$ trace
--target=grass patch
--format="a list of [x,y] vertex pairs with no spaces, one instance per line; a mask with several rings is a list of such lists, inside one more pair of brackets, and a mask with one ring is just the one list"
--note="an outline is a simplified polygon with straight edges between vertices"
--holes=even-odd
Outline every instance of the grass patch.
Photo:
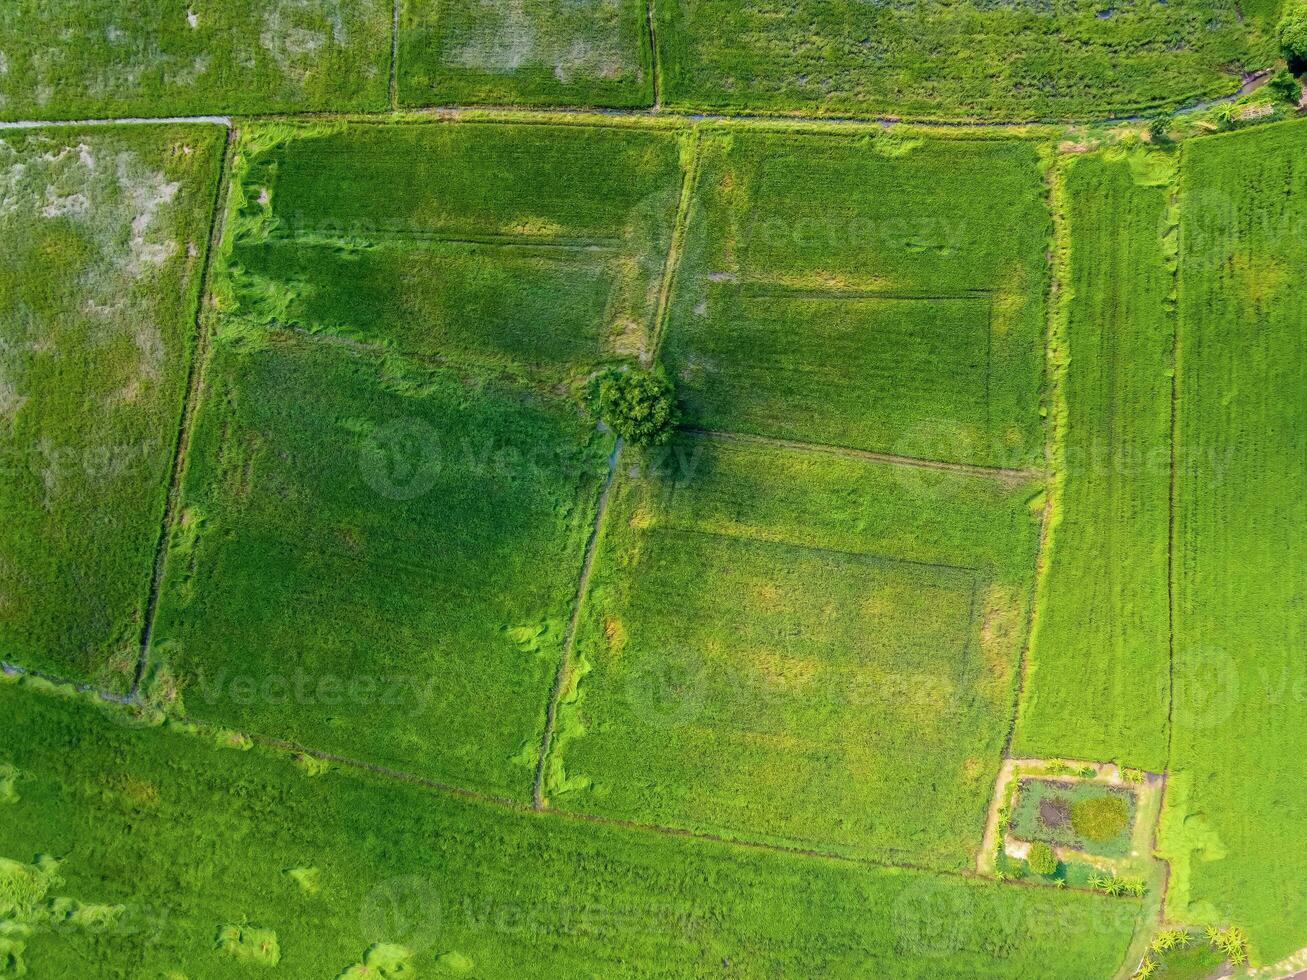
[[878,5],[810,0],[740,4],[731,0],[662,0],[657,6],[657,34],[667,102],[678,106],[733,111],[798,112],[843,115],[900,115],[910,118],[1003,120],[1107,118],[1234,92],[1238,87],[1237,70],[1269,66],[1278,56],[1274,32],[1279,4],[1262,0],[1239,11],[1231,5],[1202,0],[1156,4],[1133,0],[1108,6],[1083,0],[1067,4],[969,2],[923,6],[900,1]]
[[473,104],[572,105],[626,107],[650,105],[653,95],[645,1],[639,0],[467,0],[454,4],[402,0],[398,92],[402,105]]
[[[689,425],[959,462],[1020,466],[1037,460],[1043,443],[1038,418],[1048,221],[1035,150],[1020,142],[904,141],[891,135],[857,138],[706,132],[684,260],[678,275],[666,345],[668,364],[679,377]],[[978,184],[988,187],[983,198],[968,190]]]
[[470,124],[366,126],[253,129],[246,137],[239,163],[241,206],[231,241],[230,316],[259,325],[274,323],[388,346],[408,353],[551,371],[584,370],[600,360],[636,354],[646,348],[681,183],[678,135],[621,128]]
[[[171,731],[129,729],[87,702],[40,695],[26,685],[0,684],[0,740],[5,758],[32,775],[17,806],[0,808],[2,851],[28,861],[38,851],[64,854],[65,891],[125,907],[119,928],[94,932],[72,928],[34,932],[22,954],[31,977],[80,975],[93,960],[98,974],[218,976],[254,971],[214,947],[220,927],[275,931],[280,972],[299,976],[388,975],[442,976],[449,966],[492,977],[700,975],[720,971],[724,960],[745,976],[871,973],[882,976],[1033,975],[1070,978],[1108,974],[1116,967],[1133,929],[1139,904],[1082,893],[1008,887],[984,880],[873,868],[637,832],[500,808],[346,770],[307,780],[289,761],[257,748],[241,753]],[[321,868],[321,891],[306,895],[281,870],[297,863]]]
[[1174,864],[1167,917],[1199,924],[1238,924],[1247,931],[1254,963],[1271,963],[1307,944],[1307,924],[1284,910],[1299,906],[1306,872],[1298,845],[1307,831],[1307,794],[1298,765],[1307,747],[1300,721],[1302,705],[1305,572],[1300,550],[1307,521],[1307,497],[1302,492],[1302,466],[1307,454],[1307,360],[1302,357],[1302,325],[1307,318],[1307,256],[1302,247],[1307,220],[1307,174],[1300,165],[1307,127],[1297,122],[1186,143],[1182,166],[1179,328],[1179,409],[1176,482],[1175,655],[1174,742],[1161,848]]
[[1015,746],[1020,754],[1114,760],[1158,772],[1166,767],[1169,686],[1168,535],[1171,452],[1171,354],[1174,337],[1173,231],[1167,202],[1172,190],[1165,176],[1148,175],[1141,150],[1128,156],[1088,155],[1071,158],[1061,185],[1069,253],[1061,329],[1055,354],[1065,406],[1055,460],[1059,472],[1045,583],[1041,589]]
[[412,369],[337,345],[270,334],[258,350],[219,341],[210,368],[185,477],[181,518],[169,554],[152,659],[193,716],[501,794],[525,796],[530,786],[545,706],[604,461],[602,441],[576,405],[487,382]]
[[121,691],[131,685],[195,328],[195,311],[223,136],[217,126],[18,130],[0,134],[0,231],[6,257],[0,273],[0,489],[0,659]]
[[661,473],[649,456],[642,471],[620,475],[600,538],[591,585],[578,632],[576,682],[566,697],[548,787],[561,807],[722,834],[950,868],[972,864],[995,774],[1025,620],[1035,537],[1028,486],[1004,489],[991,480],[931,472],[923,485],[903,485],[898,467],[799,453],[683,439],[663,459],[677,462]]
[[192,0],[188,3],[142,5],[125,0],[14,0],[0,8],[0,119],[61,119],[331,110],[378,111],[386,107],[392,9],[389,0]]

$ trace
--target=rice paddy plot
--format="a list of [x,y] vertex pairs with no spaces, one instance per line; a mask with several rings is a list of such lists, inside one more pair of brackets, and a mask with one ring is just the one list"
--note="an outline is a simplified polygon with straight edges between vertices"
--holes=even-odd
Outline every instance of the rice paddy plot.
[[1307,742],[1302,725],[1303,648],[1307,630],[1302,553],[1307,526],[1307,497],[1303,492],[1303,463],[1307,456],[1307,369],[1302,328],[1307,312],[1302,282],[1307,275],[1307,172],[1301,167],[1307,127],[1296,122],[1194,141],[1183,150],[1180,203],[1179,386],[1175,504],[1175,681],[1171,775],[1160,843],[1173,868],[1167,915],[1177,921],[1241,925],[1247,932],[1254,962],[1272,963],[1307,944],[1307,926],[1285,910],[1307,905],[1301,841],[1307,830]]
[[5,257],[0,275],[0,659],[123,692],[132,682],[192,347],[202,265],[205,261],[223,133],[214,125],[12,131],[0,134],[0,231]]
[[657,0],[657,36],[666,102],[682,108],[953,120],[1100,119],[1232,93],[1239,88],[1239,71],[1271,66],[1278,56],[1275,32],[1279,4],[1263,0],[1240,7],[1217,0],[1180,0],[1162,4],[1133,0],[1108,5],[1084,0],[1055,4],[1034,0],[1001,4],[979,1],[921,4],[903,0],[874,4],[837,0],[765,0],[744,5],[731,0]]
[[1165,769],[1170,685],[1168,559],[1176,228],[1169,203],[1175,172],[1174,154],[1134,152],[1074,156],[1060,179],[1065,221],[1067,277],[1061,299],[1064,315],[1055,338],[1056,382],[1064,406],[1058,412],[1059,439],[1053,455],[1058,472],[1045,580],[1041,589],[1015,746],[1023,754],[1109,760],[1153,771]]
[[192,0],[186,3],[139,4],[130,0],[10,0],[0,10],[0,119],[61,119],[336,110],[380,110],[386,108],[392,12],[390,0]]
[[688,423],[697,427],[819,443],[944,461],[1017,468],[1035,463],[1042,455],[1039,409],[1048,217],[1037,158],[1031,145],[1008,141],[923,141],[891,133],[858,138],[709,130],[705,133],[685,253],[678,276],[666,341],[666,360],[681,382]]
[[974,863],[1011,703],[1015,662],[1024,637],[1036,532],[1029,485],[1001,487],[992,479],[929,471],[915,487],[901,483],[897,467],[818,454],[687,439],[675,445],[667,463],[620,474],[600,537],[546,787],[554,806],[650,823],[912,864],[959,869]]
[[564,374],[646,349],[681,184],[679,136],[629,128],[474,124],[292,128],[276,126],[248,133],[238,165],[241,202],[230,235],[229,317],[249,324],[290,326],[388,346],[407,353]]
[[398,72],[398,94],[401,105],[462,104],[569,105],[623,107],[651,104],[654,89],[644,0],[462,0],[456,3],[402,0]]
[[0,880],[23,907],[8,911],[4,951],[35,977],[84,974],[88,961],[103,976],[164,975],[178,970],[197,980],[272,972],[295,976],[556,976],[687,977],[721,973],[723,961],[742,975],[1042,976],[1070,978],[1113,971],[1133,931],[1139,904],[1086,893],[1007,887],[983,880],[838,863],[604,826],[480,803],[351,770],[307,768],[258,747],[239,752],[209,734],[127,727],[126,714],[10,683],[0,683],[0,762],[16,769],[16,798],[0,803]]
[[149,695],[197,718],[503,795],[526,797],[532,782],[548,694],[605,460],[604,442],[575,405],[521,389],[412,367],[343,345],[280,334],[264,335],[260,344],[219,342],[213,355],[192,442],[178,524],[171,543],[150,664]]

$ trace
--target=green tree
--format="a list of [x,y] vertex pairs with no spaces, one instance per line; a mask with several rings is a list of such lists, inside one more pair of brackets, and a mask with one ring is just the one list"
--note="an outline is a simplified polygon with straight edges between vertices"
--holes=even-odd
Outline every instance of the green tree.
[[600,416],[621,438],[635,446],[651,446],[664,444],[671,438],[679,421],[679,412],[673,385],[662,368],[652,369],[609,370],[597,378],[592,390],[593,401]]
[[1050,876],[1056,872],[1058,865],[1058,860],[1049,844],[1042,842],[1035,842],[1031,846],[1027,856],[1027,861],[1032,872],[1045,876]]
[[1278,28],[1279,39],[1284,54],[1294,72],[1300,74],[1307,69],[1307,0],[1290,0]]

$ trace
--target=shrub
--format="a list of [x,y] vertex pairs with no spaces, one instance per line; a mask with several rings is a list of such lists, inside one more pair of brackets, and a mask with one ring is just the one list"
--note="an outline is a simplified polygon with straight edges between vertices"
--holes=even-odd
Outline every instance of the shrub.
[[1247,937],[1239,926],[1231,926],[1222,930],[1209,926],[1206,930],[1206,936],[1212,946],[1227,957],[1233,965],[1239,966],[1247,960]]
[[1290,70],[1299,75],[1307,68],[1307,0],[1290,0],[1278,27],[1278,34],[1283,52],[1290,65]]
[[600,416],[621,438],[635,446],[651,446],[665,444],[671,437],[680,419],[672,383],[663,370],[632,369],[624,371],[610,370],[595,380],[592,396]]
[[1052,849],[1046,842],[1035,842],[1031,846],[1027,856],[1027,862],[1032,872],[1045,876],[1050,876],[1056,872],[1058,865],[1057,859]]
[[1276,74],[1267,85],[1268,91],[1278,100],[1297,105],[1301,97],[1302,88],[1300,83],[1291,72],[1286,69]]
[[1175,928],[1161,930],[1154,938],[1150,946],[1151,951],[1158,953],[1166,953],[1176,949],[1184,949],[1191,945],[1193,939],[1188,930],[1183,928]]
[[1128,819],[1128,808],[1124,799],[1117,795],[1113,794],[1075,802],[1072,806],[1072,826],[1076,833],[1087,840],[1102,842],[1113,840],[1125,827]]

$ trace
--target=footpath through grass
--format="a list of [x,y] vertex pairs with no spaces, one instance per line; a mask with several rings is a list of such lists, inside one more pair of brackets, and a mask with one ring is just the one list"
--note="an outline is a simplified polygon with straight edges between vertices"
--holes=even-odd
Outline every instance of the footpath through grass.
[[195,307],[208,240],[223,134],[215,125],[13,131],[0,136],[0,394],[0,659],[124,692],[132,681],[195,329]]
[[1054,353],[1064,410],[1058,416],[1059,443],[1053,460],[1059,472],[1046,581],[1042,583],[1015,750],[1018,755],[1110,760],[1156,772],[1166,768],[1169,682],[1168,544],[1175,234],[1168,208],[1176,154],[1135,152],[1076,157],[1066,164],[1059,195],[1064,209],[1067,277]]
[[1294,122],[1245,133],[1199,140],[1185,145],[1182,171],[1179,332],[1179,411],[1174,584],[1176,640],[1174,742],[1161,845],[1174,866],[1167,913],[1176,921],[1233,922],[1246,928],[1255,960],[1270,963],[1307,944],[1307,925],[1289,911],[1307,907],[1307,874],[1301,842],[1307,832],[1307,735],[1303,726],[1304,642],[1307,637],[1307,565],[1302,561],[1307,512],[1302,470],[1307,454],[1307,371],[1303,327],[1307,320],[1307,170],[1302,166],[1307,124]]
[[121,713],[9,683],[0,683],[0,884],[8,926],[0,950],[34,977],[94,975],[109,978],[183,974],[193,980],[274,973],[296,976],[672,977],[794,975],[927,977],[1106,976],[1118,966],[1133,929],[1139,903],[1091,894],[1006,886],[987,881],[872,868],[607,827],[478,803],[350,771],[318,771],[264,751],[221,748],[212,737],[126,727]]

